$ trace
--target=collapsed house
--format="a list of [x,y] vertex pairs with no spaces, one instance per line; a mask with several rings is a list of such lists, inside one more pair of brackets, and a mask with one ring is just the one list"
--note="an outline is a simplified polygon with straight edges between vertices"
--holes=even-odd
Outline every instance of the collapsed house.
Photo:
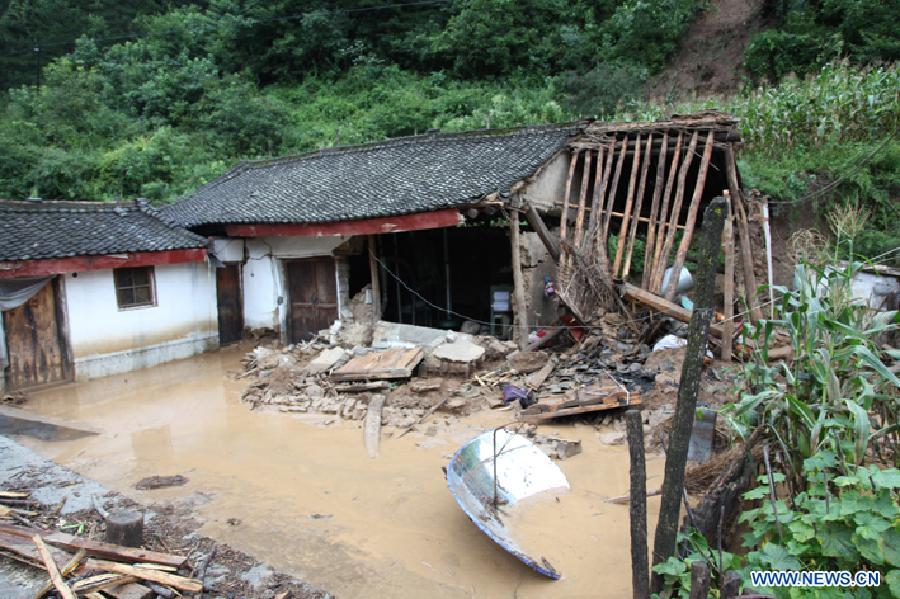
[[4,388],[17,389],[123,372],[191,355],[216,346],[216,308],[215,277],[206,262],[206,240],[183,229],[174,228],[159,220],[154,210],[142,203],[2,201],[0,205],[0,337],[0,360]]

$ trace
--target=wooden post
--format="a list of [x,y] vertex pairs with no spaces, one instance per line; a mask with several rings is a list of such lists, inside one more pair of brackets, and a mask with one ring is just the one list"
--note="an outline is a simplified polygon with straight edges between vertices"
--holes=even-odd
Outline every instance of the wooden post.
[[554,261],[559,262],[560,254],[559,245],[550,233],[537,210],[530,204],[526,202],[523,207],[526,218],[530,226],[536,233],[543,243],[551,257]]
[[695,130],[692,136],[687,152],[682,162],[678,175],[677,187],[671,212],[669,229],[666,233],[655,267],[654,280],[650,290],[655,292],[660,290],[663,277],[674,240],[674,236],[679,219],[684,192],[685,180],[696,149],[698,134]]
[[376,239],[374,235],[369,235],[368,240],[369,260],[371,285],[373,300],[373,312],[376,320],[380,320],[382,315],[379,269],[379,266],[376,259],[377,255]]
[[140,547],[143,541],[142,537],[143,527],[143,515],[140,513],[123,509],[117,509],[109,512],[106,518],[106,528],[104,540],[108,543],[129,547]]
[[597,229],[597,219],[602,218],[602,203],[604,178],[607,176],[604,173],[604,146],[599,146],[598,151],[595,172],[593,195],[590,210],[590,216],[588,223],[587,230],[581,244],[583,249],[590,245],[592,238]]
[[612,169],[612,165],[615,152],[615,140],[608,146],[606,161],[603,171],[603,175],[600,184],[600,194],[597,199],[598,212],[592,215],[591,228],[591,237],[598,245],[601,243],[605,244],[605,238],[601,235],[596,235],[596,239],[593,239],[596,233],[601,230],[607,216],[607,214],[604,210],[605,203],[607,199],[607,188],[609,184]]
[[608,193],[606,207],[606,212],[603,225],[602,243],[605,245],[608,234],[617,188],[624,162],[628,140],[627,134],[622,140],[621,147],[610,189]]
[[[577,162],[581,152],[579,151],[573,151],[571,156],[567,179],[565,185],[565,191],[560,222],[560,237],[561,241],[566,241],[568,224],[569,210],[572,182]],[[561,244],[561,250],[560,267],[565,268],[569,262],[566,249],[565,244]]]
[[640,409],[633,408],[626,411],[626,429],[630,458],[630,513],[632,585],[634,599],[649,599],[649,566],[647,540],[646,472],[642,415]]
[[727,203],[727,212],[723,234],[723,248],[725,253],[724,298],[724,314],[723,331],[720,356],[723,361],[730,362],[732,358],[732,343],[734,327],[733,319],[734,315],[735,262],[733,230],[733,213],[729,191],[724,191]]
[[739,596],[742,582],[742,577],[738,572],[731,570],[725,572],[722,581],[720,598],[725,599],[735,599]]
[[637,172],[640,167],[641,157],[641,135],[637,134],[636,146],[632,164],[625,206],[623,210],[623,217],[621,222],[617,239],[617,246],[612,271],[613,276],[617,277],[619,272],[628,229],[629,219],[632,210],[633,200],[637,178]]
[[[688,334],[688,340],[681,375],[673,424],[669,437],[664,473],[659,518],[656,529],[653,556],[654,565],[661,563],[674,554],[683,489],[685,466],[696,407],[702,368],[706,354],[709,332],[714,311],[713,302],[715,287],[715,269],[726,212],[725,198],[716,197],[705,210],[700,239],[695,303]],[[655,593],[662,590],[662,576],[657,573],[652,574],[652,588]]]
[[699,560],[692,563],[691,568],[691,580],[690,599],[708,599],[710,587],[710,576],[708,564],[704,560]]
[[669,279],[667,288],[664,295],[668,299],[673,299],[678,286],[679,274],[683,267],[690,244],[692,240],[693,231],[704,189],[713,147],[714,132],[710,129],[707,136],[697,178],[686,219],[684,232],[678,248],[673,266],[672,275]]
[[521,259],[519,220],[519,197],[513,197],[513,209],[509,211],[510,237],[514,286],[514,297],[516,305],[515,316],[515,338],[521,351],[526,351],[528,344],[528,309],[526,304]]
[[590,169],[592,161],[592,151],[584,151],[583,173],[581,187],[579,191],[579,196],[578,209],[575,224],[574,240],[573,247],[578,251],[581,245],[583,235],[587,193],[590,181]]
[[742,268],[743,272],[746,299],[750,310],[751,321],[756,322],[762,318],[757,295],[757,284],[753,266],[753,261],[747,216],[744,211],[739,183],[737,178],[736,165],[733,147],[729,145],[726,149],[726,172],[731,198],[732,206],[739,230],[739,239],[741,247]]
[[665,174],[668,140],[668,129],[664,133],[662,144],[658,159],[658,165],[655,179],[650,211],[647,236],[646,235],[645,249],[644,270],[642,275],[641,286],[647,288],[652,274],[655,243],[656,224],[665,216],[660,217],[659,213],[659,202],[662,194],[663,182]]
[[649,134],[647,140],[644,152],[644,157],[637,194],[626,251],[624,264],[621,277],[627,279],[630,270],[638,223],[641,219],[641,212],[643,203],[643,199],[646,189],[646,183],[651,157],[651,150],[653,135]]

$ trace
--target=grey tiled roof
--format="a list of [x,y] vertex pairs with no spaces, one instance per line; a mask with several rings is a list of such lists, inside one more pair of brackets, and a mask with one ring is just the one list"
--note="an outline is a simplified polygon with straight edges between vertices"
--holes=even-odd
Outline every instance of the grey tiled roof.
[[2,200],[0,204],[0,260],[23,260],[88,255],[100,255],[130,252],[157,251],[202,247],[206,245],[205,239],[185,230],[173,227],[163,222],[152,208],[131,203],[80,202],[58,201],[22,202]]
[[298,223],[340,221],[407,214],[470,204],[491,193],[505,194],[516,181],[528,176],[565,144],[569,137],[580,129],[576,125],[554,126],[509,130],[481,131],[459,134],[429,134],[358,146],[329,149],[301,156],[268,161],[243,163],[176,203],[160,210],[163,217],[175,224],[190,227],[213,224],[242,223]]

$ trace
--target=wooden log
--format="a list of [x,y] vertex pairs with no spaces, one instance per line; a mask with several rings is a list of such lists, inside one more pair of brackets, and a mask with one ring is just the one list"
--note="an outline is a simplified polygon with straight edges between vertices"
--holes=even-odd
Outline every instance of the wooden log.
[[105,558],[128,562],[150,562],[179,567],[183,566],[187,561],[186,557],[141,549],[134,549],[78,537],[66,533],[45,531],[28,527],[23,527],[11,525],[0,525],[0,533],[29,539],[36,534],[41,535],[45,542],[56,547],[72,551],[84,550],[88,556]]
[[385,399],[383,395],[375,395],[369,402],[366,414],[364,428],[364,439],[367,452],[370,458],[374,458],[378,456],[379,451],[381,428],[382,411]]
[[522,271],[519,222],[517,210],[512,210],[510,221],[510,238],[512,261],[515,307],[514,315],[515,337],[519,348],[523,351],[527,350],[529,329],[528,308],[525,300],[524,281],[524,276]]
[[[686,323],[691,322],[692,311],[637,286],[627,283],[623,283],[620,287],[620,292],[623,298],[640,303],[656,311]],[[713,335],[721,337],[723,333],[722,325],[718,324],[713,324],[710,329]]]
[[[716,262],[725,218],[726,206],[724,198],[718,197],[713,200],[705,211],[700,240],[695,305],[690,324],[672,428],[670,432],[667,448],[659,516],[655,536],[653,555],[654,565],[664,562],[674,554],[681,502],[684,491],[684,475],[703,365],[705,360],[712,317],[714,313],[713,300],[715,289]],[[654,572],[651,585],[653,592],[661,593],[663,580],[661,575]]]
[[678,248],[673,266],[673,273],[668,282],[668,286],[664,294],[665,299],[672,299],[678,286],[679,274],[682,270],[691,241],[704,189],[713,148],[712,143],[713,132],[711,130],[707,136],[698,174],[685,223],[684,233]]
[[724,307],[723,311],[725,320],[722,324],[722,340],[720,358],[726,362],[730,362],[732,358],[732,344],[734,328],[734,300],[735,278],[735,262],[733,228],[733,212],[730,199],[730,194],[726,190],[727,213],[723,233],[723,247],[725,254],[725,269],[723,290],[724,300]]
[[51,581],[58,592],[63,599],[75,599],[75,594],[66,583],[59,571],[58,567],[49,550],[40,535],[33,535],[32,540],[37,548],[46,568]]
[[646,467],[644,441],[643,422],[640,409],[628,409],[625,414],[626,424],[626,431],[630,460],[630,507],[629,511],[630,523],[631,558],[632,572],[632,594],[635,599],[649,599],[649,565],[647,541]]
[[[678,168],[681,151],[681,144],[683,132],[679,131],[678,136],[678,143],[674,152],[663,198],[663,202],[659,214],[660,225],[657,234],[657,238],[654,244],[654,255],[650,282],[646,289],[653,291],[658,290],[661,279],[659,264],[661,259],[662,249],[666,235],[666,225],[668,221],[669,207],[671,195],[674,186],[675,176]],[[676,217],[675,221],[676,225],[678,220]]]
[[652,274],[653,256],[655,245],[655,228],[657,223],[660,218],[659,213],[659,207],[660,199],[662,194],[666,163],[668,139],[668,129],[664,133],[662,145],[658,159],[658,163],[651,203],[651,207],[648,222],[648,230],[645,242],[645,249],[644,268],[641,281],[641,286],[647,288]]
[[690,599],[707,599],[709,594],[710,586],[710,574],[708,564],[703,560],[697,560],[691,564],[691,580]]
[[581,187],[579,191],[579,195],[578,210],[575,223],[574,244],[574,248],[580,248],[584,231],[584,223],[587,193],[590,181],[590,170],[592,159],[592,152],[588,151],[584,153],[583,173]]
[[602,243],[605,245],[609,230],[610,222],[616,194],[625,158],[625,147],[628,140],[627,136],[623,138],[615,170],[607,198],[605,214],[603,225]]
[[[578,159],[580,155],[581,151],[573,151],[571,155],[570,163],[565,185],[565,191],[560,222],[560,237],[561,241],[567,241],[567,235],[569,212],[572,183]],[[565,244],[561,244],[561,250],[560,267],[565,268],[569,262],[566,249]]]
[[141,580],[145,580],[170,586],[182,590],[192,592],[200,592],[203,588],[202,583],[198,580],[156,570],[140,568],[116,562],[101,560],[89,559],[84,566],[87,571],[105,571],[128,575]]
[[374,235],[368,235],[368,246],[371,290],[372,292],[372,303],[374,316],[376,320],[380,319],[382,315],[381,296],[381,285],[379,273],[379,266],[377,260],[377,250],[376,239]]
[[646,183],[651,157],[650,147],[652,140],[652,135],[648,136],[644,153],[644,157],[637,194],[634,211],[631,220],[630,231],[626,248],[624,263],[621,278],[626,280],[629,275],[636,236],[638,223],[641,218],[643,199],[646,189]]
[[104,539],[107,543],[129,547],[140,547],[143,542],[143,515],[140,513],[123,509],[117,509],[109,512],[106,521],[106,529]]
[[526,202],[523,206],[526,218],[530,226],[535,232],[546,248],[549,254],[554,261],[558,263],[560,258],[560,250],[559,245],[550,233],[540,215],[535,208],[531,204]]
[[625,245],[629,219],[632,209],[638,170],[641,162],[640,145],[641,136],[638,133],[635,157],[632,162],[625,207],[623,211],[624,216],[621,221],[617,238],[617,243],[616,252],[613,263],[612,273],[614,277],[618,276],[620,266],[622,262],[623,252]]
[[744,211],[740,187],[738,182],[735,158],[733,147],[729,146],[726,150],[726,172],[733,210],[737,221],[739,232],[738,236],[741,248],[742,266],[746,299],[749,307],[751,321],[756,322],[762,318],[757,295],[758,286],[754,272],[753,261],[747,216]]

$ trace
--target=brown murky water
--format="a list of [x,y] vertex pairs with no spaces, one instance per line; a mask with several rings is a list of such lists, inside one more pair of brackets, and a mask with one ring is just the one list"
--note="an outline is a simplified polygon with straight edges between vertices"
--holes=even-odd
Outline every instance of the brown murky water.
[[[367,457],[360,423],[340,422],[325,427],[317,419],[270,412],[251,412],[238,399],[244,384],[227,374],[239,369],[240,350],[228,350],[119,376],[34,393],[25,409],[41,415],[84,425],[101,433],[86,438],[52,441],[24,437],[19,440],[43,454],[139,501],[152,502],[191,496],[197,492],[212,493],[212,499],[198,508],[205,533],[342,597],[622,597],[630,595],[628,507],[605,502],[608,497],[624,494],[628,488],[628,459],[626,447],[602,445],[594,428],[584,426],[542,427],[541,431],[583,441],[584,453],[559,463],[573,487],[556,506],[544,506],[535,513],[544,524],[536,529],[544,536],[544,553],[564,576],[558,583],[546,580],[504,552],[470,523],[449,494],[441,470],[457,446],[486,428],[510,420],[507,412],[481,412],[450,429],[442,425],[434,438],[413,433],[401,439],[383,438],[378,459]],[[156,491],[134,491],[133,484],[142,477],[182,473],[190,479],[186,486]],[[648,456],[648,489],[656,489],[662,481],[662,457]],[[650,524],[657,520],[658,498],[649,498]]]

